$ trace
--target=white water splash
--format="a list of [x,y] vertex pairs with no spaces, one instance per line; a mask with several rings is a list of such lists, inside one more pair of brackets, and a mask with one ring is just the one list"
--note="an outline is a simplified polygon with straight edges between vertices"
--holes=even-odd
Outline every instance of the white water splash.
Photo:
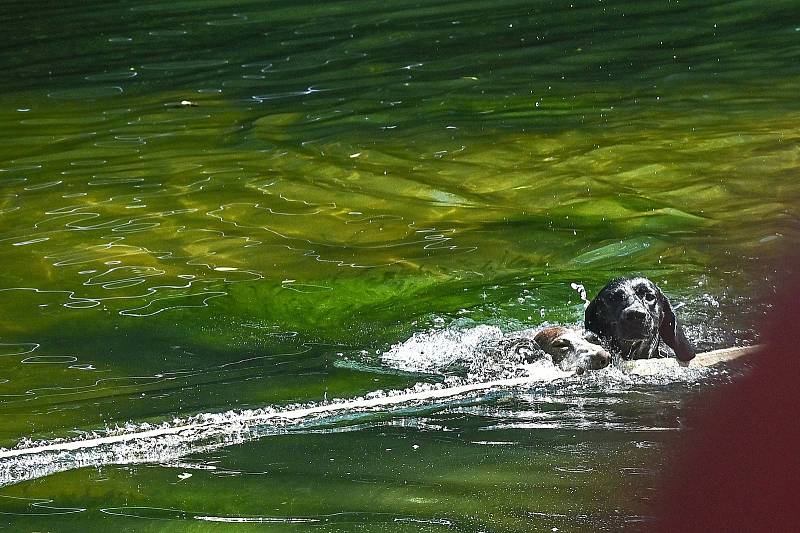
[[587,292],[583,284],[580,284],[573,282],[569,285],[573,290],[577,291],[581,299],[584,303],[584,309],[588,308],[590,302],[587,298]]
[[499,327],[482,325],[473,328],[462,330],[451,328],[420,333],[416,333],[409,339],[393,346],[381,356],[381,362],[388,366],[399,370],[434,373],[440,374],[458,368],[469,368],[474,365],[479,346],[487,341],[498,340],[504,336]]

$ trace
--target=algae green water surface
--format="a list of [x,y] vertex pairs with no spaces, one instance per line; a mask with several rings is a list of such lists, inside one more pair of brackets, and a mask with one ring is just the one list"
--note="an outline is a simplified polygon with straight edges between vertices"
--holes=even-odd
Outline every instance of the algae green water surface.
[[[800,187],[800,22],[795,1],[379,2],[378,1],[207,2],[5,3],[0,11],[4,29],[0,105],[0,446],[79,435],[107,428],[238,409],[345,398],[442,379],[383,368],[378,355],[416,332],[490,324],[505,330],[581,319],[582,305],[569,283],[583,283],[591,296],[612,276],[644,273],[660,283],[680,309],[690,336],[702,349],[752,341],[761,298],[773,291],[781,251],[798,243]],[[546,387],[468,404],[305,428],[196,454],[178,462],[78,469],[0,488],[0,524],[16,530],[478,531],[599,530],[646,524],[658,505],[658,481],[672,436],[679,433],[695,392],[730,380],[724,372],[686,383]]]

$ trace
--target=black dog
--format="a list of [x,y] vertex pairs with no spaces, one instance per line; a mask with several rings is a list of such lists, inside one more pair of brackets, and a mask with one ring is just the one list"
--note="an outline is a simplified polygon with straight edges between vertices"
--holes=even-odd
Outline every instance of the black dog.
[[695,350],[687,339],[670,303],[659,288],[652,281],[638,276],[637,278],[618,278],[607,284],[590,303],[585,312],[585,329],[594,333],[614,352],[618,353],[625,359],[639,359],[660,357],[658,342],[662,339],[673,350],[677,358],[683,361],[688,361],[695,357]]

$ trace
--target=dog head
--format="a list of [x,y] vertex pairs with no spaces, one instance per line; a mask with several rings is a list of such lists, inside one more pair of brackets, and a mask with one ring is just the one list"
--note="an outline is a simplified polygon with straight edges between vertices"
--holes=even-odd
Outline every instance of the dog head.
[[579,375],[588,369],[595,370],[607,367],[611,360],[610,354],[598,343],[593,343],[577,330],[560,326],[552,326],[539,331],[534,338],[540,349],[551,356],[554,363],[565,371],[575,370]]
[[645,278],[618,278],[608,283],[590,303],[585,312],[585,328],[598,336],[625,359],[635,359],[657,357],[660,338],[673,350],[679,360],[690,361],[695,355],[694,349],[688,341],[669,301],[659,288],[651,281]]

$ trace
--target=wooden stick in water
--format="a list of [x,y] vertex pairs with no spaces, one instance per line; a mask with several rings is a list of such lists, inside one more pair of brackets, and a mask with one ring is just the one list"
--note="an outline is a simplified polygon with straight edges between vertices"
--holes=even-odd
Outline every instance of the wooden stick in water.
[[761,349],[761,344],[752,346],[736,347],[714,350],[697,354],[692,360],[685,362],[672,358],[664,358],[633,360],[622,361],[621,366],[623,371],[628,374],[643,375],[656,375],[667,369],[684,367],[693,368],[708,367],[738,359],[744,356],[751,355]]

